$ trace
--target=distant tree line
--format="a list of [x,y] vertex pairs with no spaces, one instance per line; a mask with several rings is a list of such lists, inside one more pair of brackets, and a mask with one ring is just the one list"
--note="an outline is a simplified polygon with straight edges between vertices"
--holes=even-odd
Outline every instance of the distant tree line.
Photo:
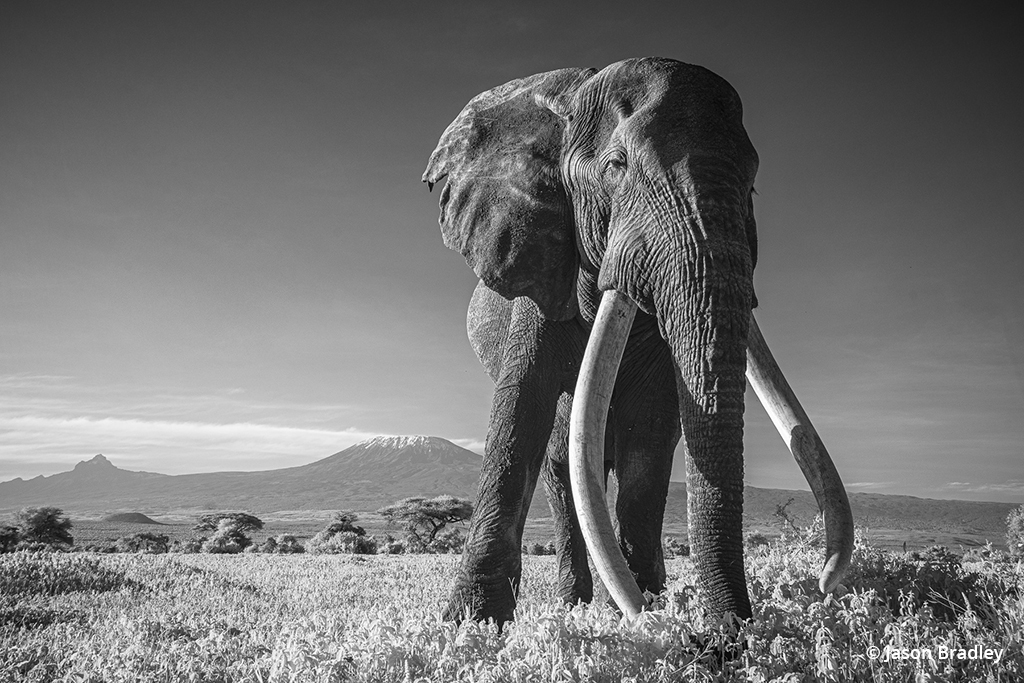
[[383,554],[460,552],[464,544],[462,532],[451,525],[468,520],[474,511],[471,501],[453,496],[444,495],[433,498],[417,497],[404,499],[377,511],[386,519],[388,528],[396,530],[397,536],[390,533],[368,535],[363,527],[356,524],[357,514],[350,511],[338,511],[323,529],[303,544],[294,535],[284,534],[270,537],[261,543],[254,542],[251,534],[264,528],[263,520],[247,512],[226,512],[206,514],[199,518],[188,539],[172,542],[167,535],[150,532],[137,533],[119,538],[113,544],[75,547],[71,533],[72,522],[59,507],[27,508],[15,514],[13,524],[0,524],[0,553],[19,551],[61,551],[82,550],[100,552],[145,553],[154,554],[172,552],[226,554],[249,553],[290,554],[307,552],[317,554]]
[[[465,540],[460,529],[449,526],[468,520],[473,512],[472,503],[466,499],[444,495],[433,498],[413,497],[398,501],[377,511],[399,535],[388,534],[368,535],[363,527],[356,524],[357,514],[350,511],[337,511],[325,527],[303,545],[295,536],[286,533],[271,537],[260,543],[254,543],[249,534],[263,529],[265,523],[256,516],[243,512],[210,513],[199,518],[189,539],[171,542],[168,535],[146,532],[123,536],[111,545],[76,547],[71,532],[72,522],[62,509],[55,507],[23,508],[8,523],[0,523],[0,553],[24,551],[88,551],[156,554],[170,552],[231,554],[244,553],[291,554],[295,553],[338,554],[456,553],[462,550]],[[1023,505],[1010,512],[1006,524],[1007,559],[1024,559],[1024,509]],[[663,549],[666,557],[689,555],[689,546],[666,536]],[[554,542],[523,545],[522,553],[534,555],[555,554]],[[754,548],[770,543],[764,534],[754,533],[745,540],[749,547]],[[786,514],[786,503],[776,513],[790,527],[797,528]],[[984,552],[985,559],[997,559],[1001,552],[990,548]]]

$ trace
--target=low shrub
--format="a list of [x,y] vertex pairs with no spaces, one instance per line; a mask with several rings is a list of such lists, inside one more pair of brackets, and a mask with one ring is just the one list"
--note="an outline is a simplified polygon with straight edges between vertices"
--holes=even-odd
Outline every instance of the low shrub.
[[295,536],[288,534],[281,534],[277,536],[268,538],[263,544],[258,546],[254,545],[246,549],[246,552],[250,551],[271,554],[295,554],[305,552],[305,549]]
[[382,536],[375,536],[374,539],[377,544],[377,554],[404,554],[406,551],[406,545],[404,541],[393,537],[389,533]]
[[526,544],[523,545],[523,554],[538,556],[551,555],[555,555],[555,549],[553,541],[546,544],[535,542],[528,545]]
[[995,563],[1001,563],[1009,561],[1011,559],[1008,553],[997,549],[990,542],[983,546],[974,547],[965,551],[961,559],[963,563],[976,563],[980,562]]
[[465,543],[465,539],[459,529],[453,528],[447,528],[436,535],[434,539],[427,544],[427,551],[431,553],[440,554],[452,554],[461,552]]
[[51,596],[74,592],[105,592],[138,585],[120,571],[101,564],[98,560],[77,554],[42,554],[16,553],[0,565],[0,594],[14,596]]
[[681,543],[671,536],[668,536],[663,539],[663,548],[664,556],[668,558],[677,557],[688,557],[690,554],[690,546],[687,544]]
[[1002,584],[990,580],[985,575],[972,572],[965,569],[959,556],[943,546],[934,546],[926,550],[905,554],[887,553],[873,549],[864,549],[855,555],[855,560],[846,583],[851,587],[860,590],[874,589],[887,603],[894,614],[906,614],[927,606],[938,620],[951,622],[974,606],[991,602],[993,598],[1002,597]]
[[20,539],[20,532],[17,526],[4,525],[0,527],[0,553],[13,552],[15,549]]
[[315,535],[306,545],[306,551],[313,554],[358,554],[363,555],[376,554],[377,550],[376,540],[372,537],[361,535],[351,531],[345,531],[331,534],[324,530]]
[[1024,505],[1023,505],[1011,511],[1007,518],[1007,531],[1006,538],[1008,550],[1011,557],[1018,558],[1024,558]]
[[748,535],[745,541],[746,547],[751,549],[769,545],[770,540],[764,533],[756,532]]
[[204,536],[193,536],[187,539],[173,541],[168,551],[175,553],[184,553],[189,554],[202,552],[202,547],[208,538]]
[[245,534],[243,529],[231,519],[225,518],[220,520],[216,532],[202,543],[201,551],[205,553],[220,554],[236,554],[245,550],[253,541]]
[[148,532],[141,532],[132,535],[123,537],[117,540],[115,544],[115,548],[117,552],[134,553],[161,554],[169,551],[169,538],[165,535]]

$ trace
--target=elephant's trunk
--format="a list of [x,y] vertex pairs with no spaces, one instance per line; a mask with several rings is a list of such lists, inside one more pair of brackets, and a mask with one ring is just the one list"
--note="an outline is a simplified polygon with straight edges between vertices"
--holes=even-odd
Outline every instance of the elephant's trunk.
[[683,264],[669,271],[667,284],[655,289],[661,327],[675,359],[681,424],[686,453],[689,540],[705,610],[716,617],[730,611],[742,619],[752,616],[743,563],[743,427],[747,333],[751,308],[750,261],[745,243],[711,239]]

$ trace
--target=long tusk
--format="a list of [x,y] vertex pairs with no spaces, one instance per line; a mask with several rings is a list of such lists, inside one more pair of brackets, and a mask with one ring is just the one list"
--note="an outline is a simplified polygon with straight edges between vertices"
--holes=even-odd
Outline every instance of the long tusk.
[[620,362],[637,307],[625,294],[607,290],[603,295],[582,362],[573,401],[569,432],[571,485],[577,513],[586,543],[598,572],[619,608],[628,616],[637,616],[647,605],[618,546],[605,500],[603,465],[607,414]]
[[826,536],[826,560],[820,574],[819,587],[824,594],[834,590],[849,567],[854,543],[854,529],[853,518],[847,494],[837,470],[821,440],[773,357],[761,333],[752,312],[749,325],[746,377],[804,473],[824,517]]

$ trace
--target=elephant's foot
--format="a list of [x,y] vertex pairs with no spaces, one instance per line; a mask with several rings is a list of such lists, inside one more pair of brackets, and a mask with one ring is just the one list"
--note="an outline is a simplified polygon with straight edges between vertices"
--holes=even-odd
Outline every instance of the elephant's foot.
[[593,587],[591,583],[585,586],[574,585],[568,586],[559,585],[558,590],[558,594],[565,605],[574,605],[578,603],[590,603],[593,599]]
[[574,567],[571,562],[560,558],[559,563],[559,579],[557,587],[557,593],[563,602],[568,605],[573,605],[579,603],[590,603],[594,596],[594,587],[592,575],[585,561],[579,566]]
[[464,620],[485,621],[492,618],[500,629],[505,623],[514,619],[518,582],[507,581],[495,584],[473,583],[455,585],[442,616],[444,620],[460,623]]

